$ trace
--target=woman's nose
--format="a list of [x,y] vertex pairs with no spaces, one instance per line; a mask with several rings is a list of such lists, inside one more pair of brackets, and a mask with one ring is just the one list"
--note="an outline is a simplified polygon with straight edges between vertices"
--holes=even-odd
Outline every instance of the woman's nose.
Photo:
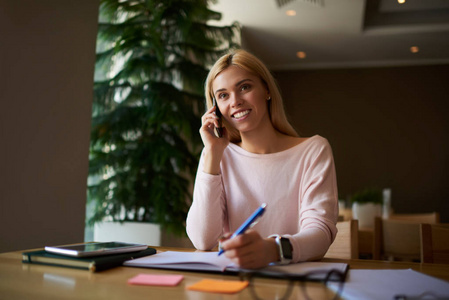
[[237,95],[233,94],[232,96],[231,94],[231,107],[238,107],[242,105],[242,101],[244,101]]

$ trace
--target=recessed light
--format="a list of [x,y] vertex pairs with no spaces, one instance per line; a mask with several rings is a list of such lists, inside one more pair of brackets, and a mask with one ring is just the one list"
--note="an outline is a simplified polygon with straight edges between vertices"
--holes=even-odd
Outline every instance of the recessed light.
[[298,58],[302,59],[306,58],[306,53],[302,51],[297,52],[296,54]]
[[296,11],[294,10],[287,10],[286,13],[287,16],[295,16],[296,15]]
[[418,53],[419,51],[419,47],[415,46],[411,46],[413,47],[410,47],[410,51],[413,53]]
[[398,0],[399,5],[400,4],[403,4],[407,1],[405,0]]

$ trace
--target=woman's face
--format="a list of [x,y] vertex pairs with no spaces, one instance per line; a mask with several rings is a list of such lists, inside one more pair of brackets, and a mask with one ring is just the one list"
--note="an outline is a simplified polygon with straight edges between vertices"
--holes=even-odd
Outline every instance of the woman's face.
[[260,129],[267,124],[264,122],[271,122],[269,116],[267,105],[267,101],[269,94],[265,86],[261,81],[259,77],[237,66],[230,66],[220,73],[214,80],[212,84],[212,90],[218,106],[224,118],[238,130],[242,133],[248,132]]

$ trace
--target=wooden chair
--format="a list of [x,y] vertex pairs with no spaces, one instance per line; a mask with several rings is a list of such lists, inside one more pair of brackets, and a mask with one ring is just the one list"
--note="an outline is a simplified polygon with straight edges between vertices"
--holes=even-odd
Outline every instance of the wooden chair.
[[440,216],[438,212],[431,212],[433,213],[413,214],[391,214],[388,219],[393,220],[398,220],[414,222],[418,223],[422,223],[435,224],[440,222]]
[[351,220],[352,218],[352,209],[344,208],[343,209],[339,209],[339,213],[338,220],[339,222]]
[[378,260],[392,260],[415,261],[421,261],[420,223],[409,221],[385,219],[378,217],[375,218],[373,245],[373,259]]
[[421,261],[424,263],[440,263],[449,264],[449,224],[420,224],[421,244]]
[[358,259],[358,220],[350,220],[348,221],[343,221],[336,224],[338,231],[334,241],[327,252],[324,257],[328,258],[347,259]]

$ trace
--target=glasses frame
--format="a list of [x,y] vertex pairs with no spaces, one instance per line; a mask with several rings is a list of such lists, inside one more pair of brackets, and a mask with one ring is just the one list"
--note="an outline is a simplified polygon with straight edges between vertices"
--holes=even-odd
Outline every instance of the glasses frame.
[[327,288],[328,282],[337,282],[339,285],[335,295],[331,300],[339,299],[343,290],[346,277],[346,272],[344,273],[336,269],[332,269],[327,271],[312,271],[301,275],[269,271],[265,271],[243,270],[239,272],[239,277],[241,281],[246,280],[249,282],[250,292],[253,298],[257,300],[264,300],[256,293],[254,282],[254,278],[268,278],[286,280],[288,281],[288,286],[283,296],[278,300],[286,300],[290,297],[296,282],[300,282],[300,289],[305,299],[311,299],[306,290],[305,285],[308,282],[316,282],[323,283]]

